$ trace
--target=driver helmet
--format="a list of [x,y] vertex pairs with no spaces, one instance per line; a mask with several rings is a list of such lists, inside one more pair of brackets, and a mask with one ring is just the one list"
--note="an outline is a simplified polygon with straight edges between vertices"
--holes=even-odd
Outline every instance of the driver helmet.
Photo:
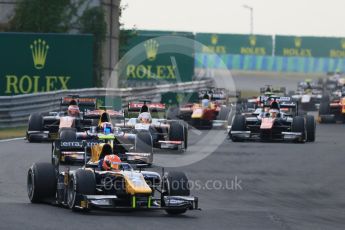
[[280,110],[280,107],[277,101],[273,101],[271,104],[269,112],[270,113],[270,117],[274,118],[277,117],[278,114]]
[[119,156],[118,156],[114,154],[110,154],[112,155],[107,155],[104,157],[102,165],[102,169],[106,171],[109,170],[119,170],[119,163],[121,163],[122,162]]
[[279,110],[275,109],[270,109],[269,111],[270,117],[275,118],[276,118],[279,113]]
[[71,116],[75,117],[79,116],[80,112],[79,107],[76,105],[69,105],[67,111],[68,115]]
[[109,122],[104,122],[99,126],[101,126],[101,130],[105,135],[113,133],[113,125]]
[[138,117],[139,122],[145,124],[150,124],[152,122],[152,118],[150,113],[148,112],[142,112],[144,113],[140,113]]

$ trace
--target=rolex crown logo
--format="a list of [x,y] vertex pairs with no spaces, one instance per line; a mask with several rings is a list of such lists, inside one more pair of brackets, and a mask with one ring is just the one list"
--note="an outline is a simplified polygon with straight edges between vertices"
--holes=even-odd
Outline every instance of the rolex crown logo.
[[295,44],[295,47],[299,48],[300,46],[301,48],[302,43],[302,39],[300,37],[296,37],[294,40]]
[[182,103],[184,99],[184,95],[179,93],[176,95],[176,99],[178,103]]
[[341,46],[344,50],[345,48],[345,39],[343,39],[345,38],[341,39]]
[[211,37],[211,43],[212,45],[216,45],[218,42],[218,36],[215,34],[214,33]]
[[152,39],[149,40],[144,43],[144,46],[146,51],[147,59],[151,61],[155,60],[157,55],[159,45],[158,42]]
[[41,39],[36,39],[30,46],[32,54],[34,65],[35,68],[38,69],[43,69],[45,64],[46,59],[49,47],[45,41]]
[[251,46],[255,46],[256,44],[256,36],[255,35],[251,35],[249,38],[249,42]]

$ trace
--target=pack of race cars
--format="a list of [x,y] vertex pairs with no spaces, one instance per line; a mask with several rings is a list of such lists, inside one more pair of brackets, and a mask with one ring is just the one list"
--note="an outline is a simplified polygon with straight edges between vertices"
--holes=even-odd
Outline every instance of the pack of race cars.
[[[308,80],[306,84],[300,83],[298,93],[287,93],[284,87],[275,88],[268,86],[260,89],[260,96],[235,101],[231,101],[226,89],[212,88],[199,91],[199,102],[182,104],[168,108],[162,103],[145,101],[131,102],[121,110],[117,111],[105,106],[96,108],[96,98],[80,97],[73,95],[61,99],[60,110],[41,114],[37,113],[30,115],[26,139],[30,142],[45,141],[52,141],[51,163],[34,163],[29,170],[27,177],[27,191],[31,202],[48,202],[72,209],[88,211],[94,208],[128,210],[141,210],[162,209],[171,214],[180,214],[190,210],[199,210],[198,198],[191,196],[187,178],[184,172],[158,172],[143,170],[154,163],[154,152],[160,149],[167,149],[183,153],[188,149],[188,130],[192,127],[200,129],[209,128],[228,128],[227,135],[233,142],[254,141],[274,142],[278,141],[302,143],[315,141],[316,124],[315,117],[300,111],[319,109],[318,121],[322,122],[345,121],[345,88],[333,89],[332,94],[326,95],[319,85],[314,90],[309,87],[315,86]],[[314,106],[305,106],[307,95],[309,99],[308,103],[314,103]],[[69,169],[73,165],[82,165],[76,169]],[[61,164],[67,166],[62,170]]]

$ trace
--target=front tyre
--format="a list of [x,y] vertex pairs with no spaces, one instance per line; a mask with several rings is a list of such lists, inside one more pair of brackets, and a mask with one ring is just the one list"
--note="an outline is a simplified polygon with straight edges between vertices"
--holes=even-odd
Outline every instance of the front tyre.
[[235,115],[235,116],[232,123],[231,129],[229,133],[229,136],[233,142],[236,142],[243,141],[243,139],[238,137],[232,136],[230,132],[233,131],[246,131],[246,119],[244,115]]
[[71,177],[68,183],[67,192],[67,201],[68,207],[74,211],[82,210],[87,211],[90,209],[87,207],[81,207],[81,204],[80,195],[94,195],[96,192],[96,182],[94,173],[91,171],[82,169],[78,169]]
[[302,133],[302,137],[296,142],[303,143],[306,141],[306,132],[305,121],[304,117],[300,116],[297,116],[293,118],[292,127],[291,126],[292,132]]
[[29,199],[33,203],[38,203],[46,201],[55,198],[57,182],[56,177],[56,173],[55,169],[53,165],[49,163],[34,163],[30,168],[28,172],[27,179],[27,190]]
[[310,115],[307,115],[306,118],[306,122],[307,138],[307,142],[314,142],[315,140],[316,124],[314,116]]
[[[182,172],[176,172],[172,171],[165,174],[163,179],[164,187],[164,192],[163,194],[167,196],[189,196],[190,194],[190,190],[187,176]],[[177,209],[166,209],[166,212],[171,215],[177,215],[185,213],[188,210],[185,208],[181,208]]]

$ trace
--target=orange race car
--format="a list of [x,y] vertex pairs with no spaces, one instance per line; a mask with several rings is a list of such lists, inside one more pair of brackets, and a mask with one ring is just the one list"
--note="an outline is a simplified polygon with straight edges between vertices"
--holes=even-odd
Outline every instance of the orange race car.
[[170,108],[167,115],[167,119],[181,119],[187,122],[194,127],[201,129],[206,128],[226,128],[227,126],[231,110],[227,105],[227,98],[226,94],[225,89],[214,89],[212,90],[199,92],[199,103],[188,103],[180,107]]
[[329,97],[324,97],[321,102],[319,110],[319,119],[318,119],[320,123],[331,123],[340,122],[344,123],[345,121],[345,87],[343,87],[341,92],[341,96],[337,97],[332,100],[331,101]]

